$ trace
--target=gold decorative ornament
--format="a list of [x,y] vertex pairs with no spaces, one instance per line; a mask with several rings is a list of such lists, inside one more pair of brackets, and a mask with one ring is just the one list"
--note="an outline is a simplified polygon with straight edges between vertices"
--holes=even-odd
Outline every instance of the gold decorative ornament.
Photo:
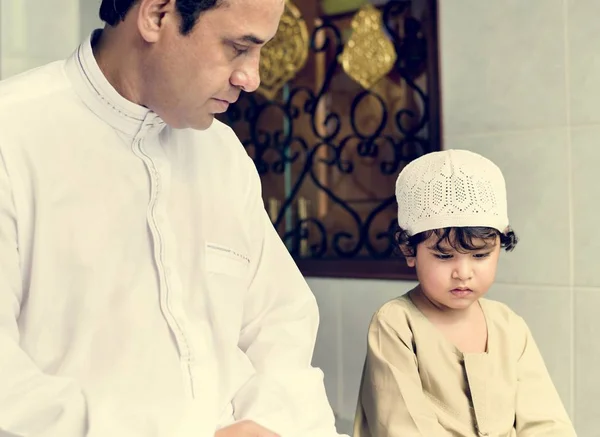
[[309,46],[309,38],[307,25],[299,10],[290,0],[286,0],[284,11],[275,37],[264,46],[261,52],[260,67],[261,85],[257,91],[270,100],[274,99],[285,83],[294,78],[299,71],[304,67],[308,56]]
[[352,34],[338,58],[346,74],[364,88],[369,89],[390,72],[394,66],[397,58],[394,45],[384,33],[383,26],[382,12],[369,3],[360,8],[352,20]]

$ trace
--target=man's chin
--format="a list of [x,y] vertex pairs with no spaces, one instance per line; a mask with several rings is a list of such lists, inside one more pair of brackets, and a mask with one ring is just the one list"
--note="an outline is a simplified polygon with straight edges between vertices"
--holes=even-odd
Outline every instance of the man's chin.
[[209,117],[211,118],[206,120],[202,123],[198,123],[198,125],[190,127],[195,130],[200,130],[200,131],[208,129],[211,127],[215,119],[214,115],[212,115]]
[[187,125],[180,127],[180,129],[189,129],[201,131],[209,129],[212,125],[215,119],[214,114],[210,114],[203,117],[202,120],[188,122]]

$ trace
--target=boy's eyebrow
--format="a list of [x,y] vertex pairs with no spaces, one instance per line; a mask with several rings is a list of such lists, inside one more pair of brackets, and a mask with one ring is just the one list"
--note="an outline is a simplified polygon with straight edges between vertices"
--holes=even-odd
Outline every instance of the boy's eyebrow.
[[450,247],[446,247],[438,246],[437,244],[433,244],[429,246],[426,246],[429,250],[437,252],[450,252],[454,249]]

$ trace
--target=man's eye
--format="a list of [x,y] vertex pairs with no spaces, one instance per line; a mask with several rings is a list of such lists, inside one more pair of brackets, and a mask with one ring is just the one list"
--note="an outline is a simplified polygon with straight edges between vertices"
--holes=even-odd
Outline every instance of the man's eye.
[[237,56],[242,55],[248,51],[250,49],[246,46],[242,46],[234,44],[233,47],[236,53]]

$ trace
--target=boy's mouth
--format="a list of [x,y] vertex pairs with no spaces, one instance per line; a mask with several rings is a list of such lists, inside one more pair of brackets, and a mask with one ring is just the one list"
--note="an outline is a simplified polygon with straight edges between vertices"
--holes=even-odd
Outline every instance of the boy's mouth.
[[451,293],[456,296],[461,297],[468,295],[472,293],[472,290],[468,288],[464,287],[460,287],[451,290]]

